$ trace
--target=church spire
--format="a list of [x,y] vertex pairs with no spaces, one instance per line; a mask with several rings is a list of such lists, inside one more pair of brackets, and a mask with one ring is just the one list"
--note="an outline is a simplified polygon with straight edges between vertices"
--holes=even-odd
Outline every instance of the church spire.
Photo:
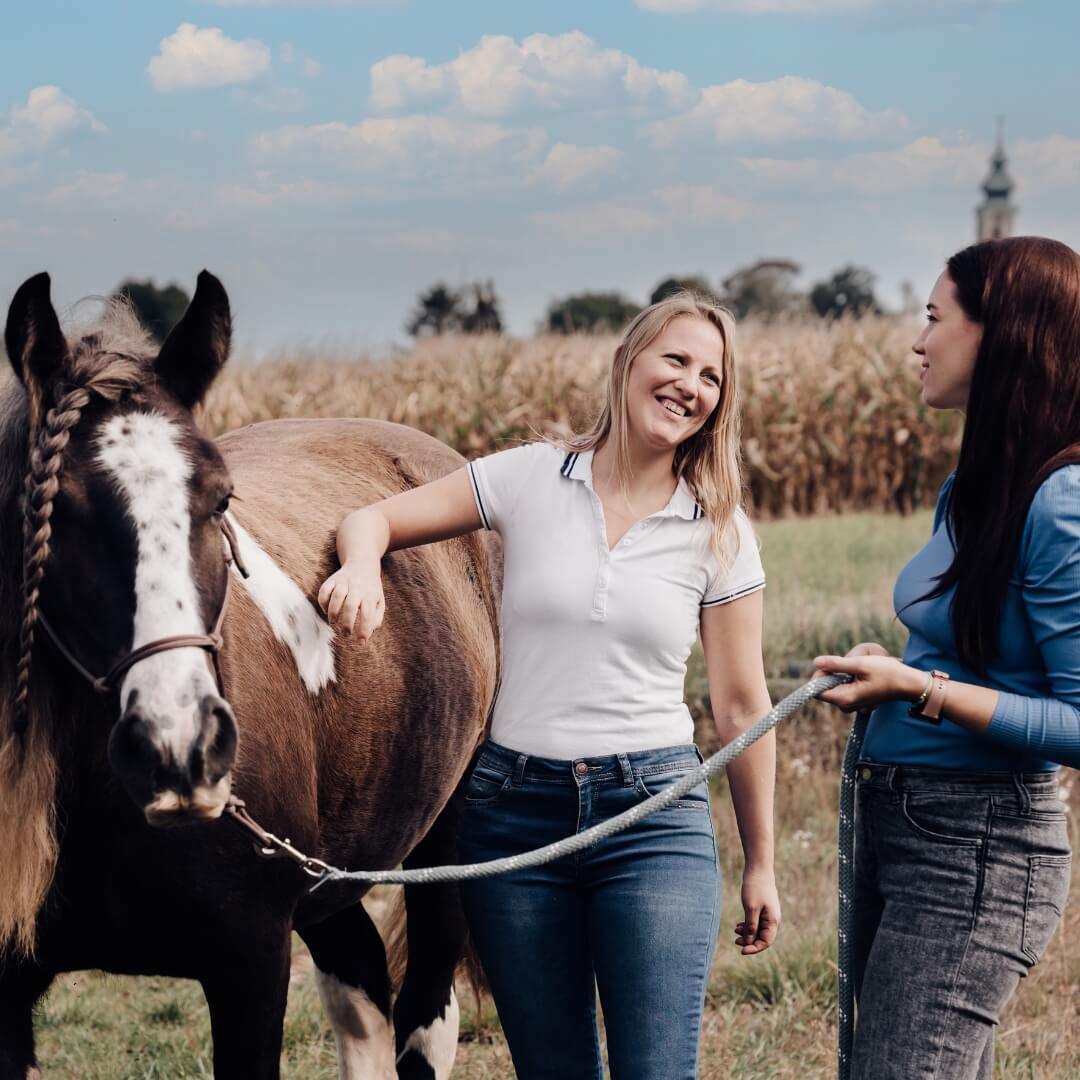
[[985,200],[977,209],[977,239],[981,241],[1012,235],[1016,209],[1009,200],[1015,184],[1007,170],[1007,159],[1004,147],[1004,117],[998,116],[997,121],[997,142],[990,160],[991,168],[982,185]]

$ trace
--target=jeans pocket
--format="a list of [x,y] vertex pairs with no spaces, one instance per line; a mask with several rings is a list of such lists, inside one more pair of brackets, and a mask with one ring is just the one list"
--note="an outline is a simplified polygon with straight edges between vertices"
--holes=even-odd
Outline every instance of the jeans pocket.
[[[650,798],[665,791],[698,767],[698,762],[674,764],[670,767],[657,772],[637,772],[635,779],[635,786],[641,798]],[[707,784],[703,781],[679,798],[668,804],[664,809],[686,809],[709,810],[709,801]]]
[[495,803],[510,786],[511,776],[489,766],[482,759],[474,768],[465,786],[465,803],[471,805],[485,805]]
[[985,840],[989,827],[991,800],[986,795],[972,795],[927,791],[907,791],[902,794],[901,805],[902,816],[911,829],[923,838],[937,842],[959,845],[977,846]]
[[1060,920],[1068,896],[1071,876],[1071,855],[1031,855],[1028,859],[1028,877],[1025,901],[1022,940],[1022,950],[1032,965],[1038,963]]

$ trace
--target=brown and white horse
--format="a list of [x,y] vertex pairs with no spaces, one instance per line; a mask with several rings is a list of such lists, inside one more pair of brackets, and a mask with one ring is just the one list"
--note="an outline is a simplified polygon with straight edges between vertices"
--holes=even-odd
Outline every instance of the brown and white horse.
[[[443,474],[462,463],[448,447],[405,427],[365,420],[272,421],[209,441],[191,417],[227,357],[230,334],[229,300],[217,279],[204,271],[185,317],[157,352],[124,309],[114,307],[94,331],[66,340],[50,300],[47,274],[26,281],[12,302],[4,340],[15,374],[0,391],[0,1080],[36,1075],[31,1009],[59,972],[87,968],[188,977],[201,982],[211,1012],[216,1078],[277,1078],[294,926],[311,950],[323,1002],[336,1035],[341,1077],[446,1077],[456,1048],[457,1008],[451,985],[463,934],[455,890],[433,885],[407,894],[409,963],[393,1012],[383,943],[361,904],[328,914],[304,896],[308,880],[294,864],[258,859],[247,834],[219,815],[233,790],[261,823],[309,853],[343,867],[426,866],[453,857],[452,793],[482,735],[496,683],[498,555],[482,534],[386,557],[386,625],[368,646],[337,643],[312,600],[335,564],[334,528],[347,510]],[[207,635],[228,597],[218,681],[206,650],[179,647],[139,660],[100,694],[61,653],[62,646],[91,674],[100,674],[149,641],[177,635]],[[227,516],[246,578],[227,566],[222,520]]]

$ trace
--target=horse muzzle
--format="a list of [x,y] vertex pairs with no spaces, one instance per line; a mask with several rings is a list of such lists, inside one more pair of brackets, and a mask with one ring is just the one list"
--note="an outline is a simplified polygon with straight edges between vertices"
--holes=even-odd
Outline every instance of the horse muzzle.
[[130,796],[143,811],[147,821],[156,826],[218,818],[223,811],[230,793],[231,770],[236,756],[237,728],[231,707],[221,698],[214,694],[204,697],[199,704],[193,731],[188,723],[188,737],[181,742],[176,735],[179,725],[175,722],[156,721],[133,700],[111,732],[108,748],[108,757],[113,770]]

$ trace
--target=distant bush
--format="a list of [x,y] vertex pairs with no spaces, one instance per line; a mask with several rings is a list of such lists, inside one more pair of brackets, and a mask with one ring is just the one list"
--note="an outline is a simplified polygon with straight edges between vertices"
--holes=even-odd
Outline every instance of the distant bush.
[[550,305],[545,316],[544,328],[550,332],[563,334],[617,332],[641,310],[641,306],[617,292],[586,292],[569,296]]
[[159,343],[163,341],[182,316],[189,303],[188,294],[178,285],[172,284],[159,288],[152,280],[138,281],[128,279],[124,281],[117,289],[114,295],[128,299],[134,308],[140,321]]

